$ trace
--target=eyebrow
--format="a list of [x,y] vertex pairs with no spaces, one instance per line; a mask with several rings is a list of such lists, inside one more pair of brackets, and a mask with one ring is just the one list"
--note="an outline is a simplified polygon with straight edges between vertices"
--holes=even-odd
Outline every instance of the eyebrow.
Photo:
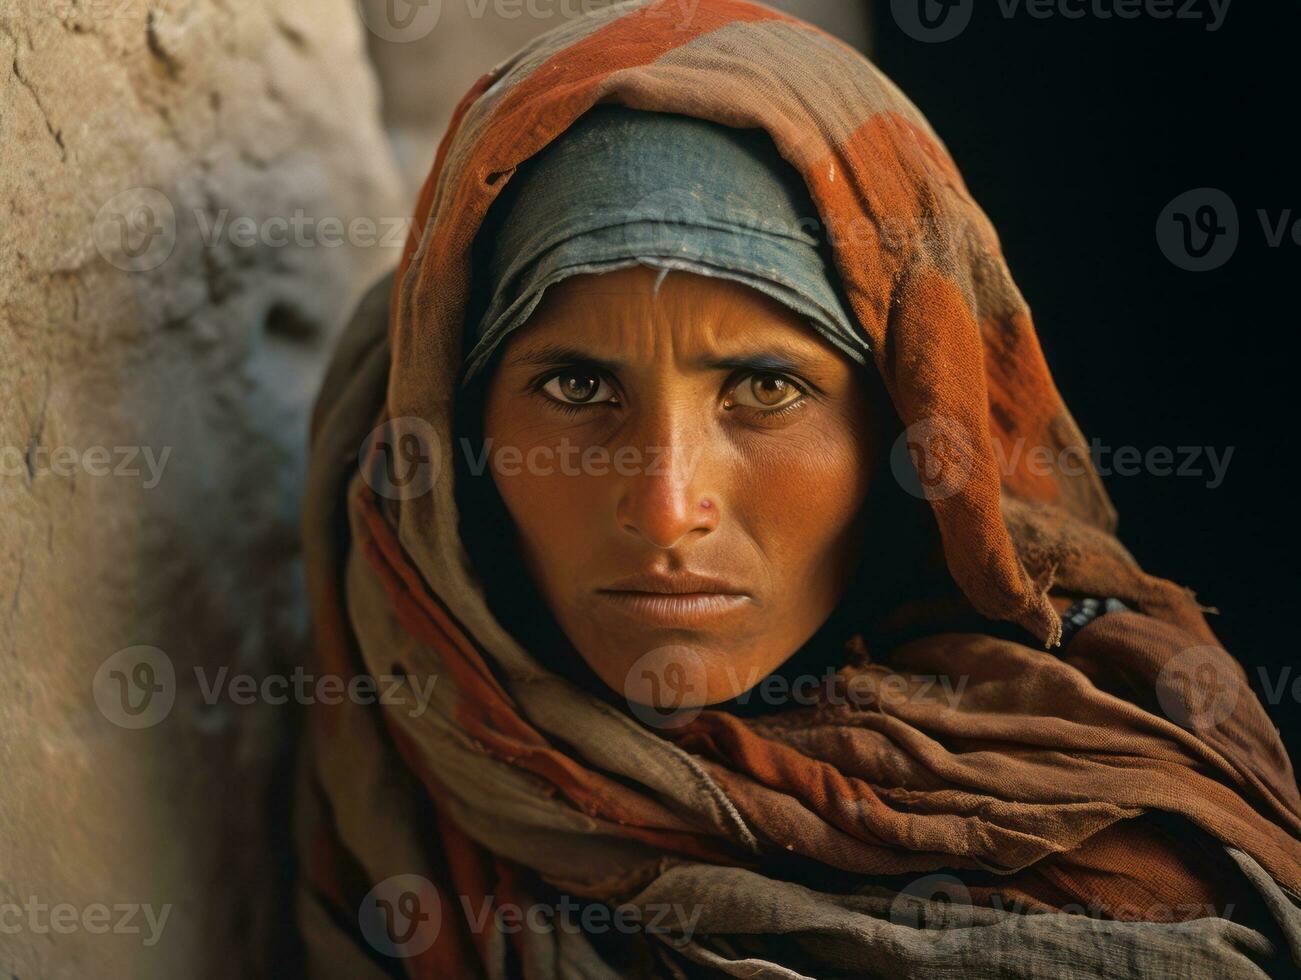
[[[740,352],[720,357],[703,357],[692,362],[693,366],[705,370],[752,371],[756,373],[795,374],[815,373],[815,359],[810,353],[796,346],[778,343],[747,352]],[[511,359],[515,364],[530,366],[549,366],[571,364],[582,364],[610,373],[617,373],[627,362],[600,357],[579,348],[556,344],[545,344],[522,352]]]
[[529,349],[509,358],[512,363],[524,366],[552,366],[568,364],[580,364],[598,368],[613,374],[622,366],[621,362],[597,357],[589,352],[577,348],[554,344],[547,344]]

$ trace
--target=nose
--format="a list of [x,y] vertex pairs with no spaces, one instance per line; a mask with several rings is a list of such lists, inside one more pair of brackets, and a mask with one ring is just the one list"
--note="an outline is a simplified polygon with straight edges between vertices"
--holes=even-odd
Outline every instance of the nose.
[[[620,494],[615,516],[622,530],[665,550],[709,534],[717,527],[720,519],[720,494],[710,489],[711,479],[706,459],[708,452],[704,427],[687,412],[658,409],[639,424],[626,445],[636,450],[634,465],[625,465],[620,473]],[[615,471],[620,471],[617,452]]]

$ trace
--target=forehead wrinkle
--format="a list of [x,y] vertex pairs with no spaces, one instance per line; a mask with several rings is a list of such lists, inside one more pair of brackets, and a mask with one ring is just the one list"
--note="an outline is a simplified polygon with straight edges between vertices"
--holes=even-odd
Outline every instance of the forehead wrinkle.
[[583,351],[590,360],[624,368],[673,367],[682,372],[721,369],[726,362],[765,357],[788,361],[810,370],[839,355],[808,326],[774,301],[737,283],[679,272],[669,275],[656,291],[657,269],[638,267],[595,276],[574,278],[558,285],[541,311],[533,344],[518,356],[526,359],[540,348],[570,348]]
[[592,359],[632,367],[670,364],[685,368],[682,351],[718,349],[714,337],[721,303],[705,297],[704,290],[682,290],[669,285],[676,277],[671,276],[656,294],[651,280],[645,277],[612,273],[585,281],[577,279],[564,283],[538,317],[540,329],[533,336],[536,346],[573,347],[590,353]]

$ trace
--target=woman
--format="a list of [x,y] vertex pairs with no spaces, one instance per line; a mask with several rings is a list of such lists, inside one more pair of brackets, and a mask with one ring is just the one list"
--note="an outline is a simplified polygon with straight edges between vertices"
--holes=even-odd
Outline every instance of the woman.
[[478,83],[461,103],[417,208],[415,228],[388,298],[382,286],[362,306],[337,355],[317,409],[306,541],[321,668],[379,696],[318,707],[302,786],[300,918],[314,972],[342,976],[989,976],[1270,975],[1301,964],[1301,799],[1277,735],[1187,591],[1141,572],[1112,534],[1115,516],[1047,369],[992,230],[921,114],[859,55],[809,26],[749,2],[704,0],[685,24],[675,3],[624,3],[551,32]]

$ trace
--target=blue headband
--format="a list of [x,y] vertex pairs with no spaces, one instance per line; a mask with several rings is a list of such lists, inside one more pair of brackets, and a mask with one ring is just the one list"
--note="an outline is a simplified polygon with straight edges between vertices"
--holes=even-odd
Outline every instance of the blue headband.
[[606,105],[590,111],[536,157],[519,167],[482,226],[477,242],[464,379],[468,381],[484,368],[505,339],[528,320],[549,286],[574,275],[605,272],[639,264],[735,280],[767,294],[807,319],[814,329],[858,364],[868,363],[868,342],[846,307],[839,280],[820,241],[822,226],[802,178],[778,153],[769,136],[761,130],[738,130],[699,119]]

